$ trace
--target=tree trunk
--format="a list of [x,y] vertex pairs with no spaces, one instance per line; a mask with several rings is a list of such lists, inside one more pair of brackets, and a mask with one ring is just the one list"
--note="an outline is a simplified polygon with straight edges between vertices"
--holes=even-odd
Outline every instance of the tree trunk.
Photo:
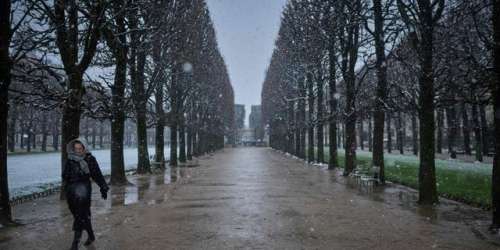
[[345,142],[346,146],[345,157],[345,164],[344,175],[346,176],[350,174],[355,169],[356,165],[356,120],[355,97],[355,86],[354,69],[352,69],[352,73],[349,73],[349,77],[350,76],[346,82],[346,107],[345,114],[346,112],[345,133]]
[[[9,66],[7,66],[0,64],[0,78],[1,82],[0,87],[0,223],[9,222],[12,218],[11,213],[8,183],[7,156],[7,150],[8,108],[8,87],[10,83],[10,70],[5,68]],[[2,41],[5,38],[1,37]],[[8,12],[8,17],[10,14]],[[2,50],[5,48],[0,48]]]
[[104,140],[105,136],[104,125],[102,121],[99,124],[99,143],[100,149],[103,149],[104,147]]
[[493,21],[494,53],[494,72],[496,72],[496,77],[492,92],[494,99],[494,105],[495,147],[495,154],[492,172],[492,206],[493,216],[491,229],[497,231],[500,227],[500,0],[494,0],[493,5],[493,13],[492,17]]
[[[169,166],[177,166],[178,162],[178,126],[179,122],[178,107],[178,97],[176,93],[176,82],[178,78],[177,76],[173,75],[171,91],[170,95],[171,101],[171,110],[170,133],[170,153]],[[178,72],[173,72],[176,73]]]
[[416,115],[412,113],[411,117],[412,127],[412,136],[413,154],[417,156],[418,156],[419,152],[418,135],[418,126],[417,119]]
[[[193,159],[193,130],[191,124],[187,126],[187,160],[190,161]],[[233,145],[234,145],[234,141],[232,140],[231,140]]]
[[0,223],[3,224],[12,221],[12,216],[10,204],[8,177],[7,154],[7,139],[8,129],[9,107],[8,92],[11,81],[11,73],[12,63],[10,59],[9,49],[11,34],[11,1],[0,1]]
[[305,122],[306,114],[306,106],[305,102],[306,94],[306,89],[304,85],[304,78],[300,78],[298,83],[299,93],[299,98],[298,107],[299,111],[298,120],[298,124],[300,131],[300,143],[299,158],[305,159],[306,157],[306,149],[305,145],[306,131],[306,120]]
[[105,33],[105,38],[107,43],[112,49],[115,59],[115,74],[112,92],[112,115],[113,119],[111,121],[111,172],[110,185],[123,185],[127,183],[127,180],[125,172],[124,153],[125,121],[126,121],[125,112],[125,91],[127,76],[127,58],[128,50],[126,46],[127,44],[125,20],[125,14],[121,10],[124,4],[124,1],[114,1],[112,6],[115,14],[116,30],[120,35],[116,39],[114,35],[110,35],[109,33]]
[[403,118],[403,114],[400,112],[398,112],[398,126],[397,130],[398,136],[397,134],[398,142],[398,148],[400,152],[400,154],[404,154],[404,148],[405,140],[404,142],[405,132],[405,124]]
[[437,149],[437,153],[441,154],[442,153],[443,143],[443,137],[444,119],[444,112],[442,108],[439,108],[437,111],[437,127],[438,125],[437,132],[437,146],[436,144]]
[[92,137],[91,141],[92,139],[92,148],[95,149],[96,149],[96,145],[97,133],[97,127],[95,122],[93,122],[92,125],[92,136],[90,137]]
[[[155,162],[159,164],[160,168],[164,168],[165,164],[164,147],[165,112],[164,111],[164,82],[166,79],[163,75],[162,71],[164,70],[162,63],[163,58],[162,57],[162,50],[163,52],[162,43],[162,32],[157,32],[153,37],[153,43],[152,54],[154,65],[154,72],[153,74],[156,79],[155,82],[156,86],[155,91],[156,126],[155,127]],[[161,8],[158,4],[157,8]]]
[[185,128],[185,124],[184,119],[181,118],[180,120],[179,129],[179,162],[184,163],[186,162],[186,141]]
[[[90,118],[86,117],[83,122],[83,123],[84,124],[80,125],[84,127],[84,138],[86,143],[90,142],[89,138],[90,134],[90,124],[89,119]],[[93,123],[95,122],[94,120]]]
[[[354,91],[350,94],[346,95],[351,96],[347,98],[347,107],[346,113],[348,114],[346,118],[345,131],[345,143],[346,147],[345,152],[345,167],[344,176],[349,175],[355,169],[356,163],[356,116],[354,110]],[[351,92],[349,89],[348,92]]]
[[317,122],[317,132],[316,130],[317,136],[317,162],[322,163],[324,162],[324,130],[323,123],[324,123],[323,119],[324,113],[323,92],[324,86],[322,72],[321,68],[321,64],[320,63],[318,67],[317,88],[317,118],[316,116]]
[[357,119],[356,108],[356,78],[355,69],[358,57],[359,43],[359,34],[360,32],[358,12],[361,7],[361,1],[357,0],[352,2],[352,8],[343,7],[347,13],[349,25],[346,25],[344,41],[342,44],[342,72],[345,83],[346,98],[345,117],[345,122],[346,146],[344,176],[346,176],[352,173],[356,167],[356,123]]
[[137,128],[138,160],[137,173],[142,174],[150,173],[151,171],[150,167],[148,150],[147,129],[147,124],[146,111],[144,107],[138,109],[140,110],[137,114]]
[[199,143],[198,145],[200,154],[203,155],[207,153],[207,136],[205,131],[204,130],[200,130],[199,133]]
[[[146,115],[147,111],[148,94],[146,93],[145,72],[146,59],[147,55],[145,50],[141,48],[141,38],[142,34],[138,32],[130,32],[130,55],[129,59],[130,71],[130,75],[132,87],[132,100],[134,105],[136,118],[136,126],[138,158],[137,173],[142,174],[150,173],[151,171],[149,160],[147,129],[147,119]],[[129,29],[134,30],[139,28],[138,14],[138,10],[134,9],[129,14]]]
[[391,115],[390,113],[386,113],[387,119],[386,123],[387,127],[387,151],[388,153],[392,153],[392,137],[391,120]]
[[301,125],[300,118],[300,112],[298,111],[294,111],[294,123],[295,141],[295,156],[300,157],[301,155],[301,132],[300,123]]
[[59,149],[59,128],[58,124],[60,124],[59,118],[59,114],[56,113],[58,112],[57,110],[53,116],[52,124],[53,122],[52,137],[52,146],[55,151],[58,151]]
[[177,138],[178,140],[177,133],[177,126],[176,122],[173,122],[170,127],[170,154],[169,165],[172,166],[177,166],[178,159],[177,158]]
[[364,128],[363,119],[360,118],[359,122],[358,123],[358,130],[359,136],[358,134],[359,140],[359,145],[361,150],[364,150]]
[[454,159],[457,157],[456,154],[456,136],[458,132],[457,124],[456,113],[455,105],[452,105],[447,108],[446,112],[447,116],[447,127],[448,125],[447,134],[448,150],[450,157],[450,158]]
[[142,174],[150,173],[151,171],[149,160],[148,148],[147,125],[147,119],[146,115],[147,111],[147,99],[145,91],[144,68],[145,67],[146,55],[144,51],[142,51],[137,54],[137,64],[136,69],[132,71],[133,77],[132,75],[133,93],[134,91],[133,97],[136,114],[136,126],[138,158],[137,173]]
[[26,134],[25,127],[25,121],[21,120],[20,121],[20,130],[21,128],[20,135],[20,148],[24,150],[25,146],[25,139],[24,135]]
[[419,6],[423,11],[423,18],[421,26],[422,36],[420,43],[421,73],[419,77],[419,102],[420,110],[419,114],[420,118],[420,147],[421,147],[419,175],[419,203],[426,205],[435,204],[438,200],[436,185],[435,166],[435,133],[434,102],[435,93],[434,84],[433,59],[433,31],[434,24],[433,7],[429,1],[421,1],[422,3],[419,2]]
[[45,113],[43,114],[42,115],[41,129],[42,137],[42,141],[41,150],[44,152],[48,151],[47,150],[47,137],[48,133],[47,128],[47,116]]
[[483,141],[482,137],[480,121],[479,116],[479,105],[473,103],[472,108],[472,114],[473,128],[475,140],[475,157],[477,161],[482,162],[483,160],[483,154],[482,145]]
[[27,152],[31,152],[33,138],[32,140],[32,121],[30,121],[28,126],[27,133],[28,137],[27,138]]
[[31,133],[31,137],[33,149],[37,149],[37,143],[36,139],[37,131],[37,125],[33,125],[31,129],[30,128]]
[[[120,111],[116,110],[113,115],[114,118],[111,123],[111,177],[110,181],[111,185],[122,185],[127,183],[127,179],[125,173],[124,152],[124,126],[125,116],[123,110]],[[117,108],[121,105],[120,103],[123,96],[119,97],[120,93],[115,93],[113,99],[115,99],[113,104]],[[117,86],[115,83],[115,90]]]
[[165,164],[164,147],[165,147],[164,142],[165,115],[163,108],[163,83],[157,83],[155,95],[156,103],[156,115],[155,138],[155,162],[159,163],[161,168],[163,168]]
[[385,48],[384,19],[382,9],[382,0],[373,0],[374,22],[374,34],[376,57],[376,64],[377,84],[375,110],[373,115],[374,119],[373,142],[372,165],[380,168],[379,169],[378,177],[381,183],[385,183],[384,145],[385,102],[387,97],[387,72]]
[[[337,149],[343,148],[342,147],[342,137],[343,139],[342,132],[342,123],[340,122],[339,121],[336,125],[337,135]],[[338,152],[337,153],[338,155]]]
[[[51,15],[51,26],[55,27],[56,44],[60,53],[60,58],[63,63],[67,79],[69,83],[65,92],[66,94],[63,109],[62,124],[61,128],[62,132],[62,141],[61,170],[63,170],[67,157],[66,145],[72,140],[80,136],[80,122],[82,99],[84,88],[82,83],[83,75],[89,66],[95,54],[100,35],[99,29],[104,19],[104,15],[99,14],[103,11],[104,6],[102,1],[97,1],[96,5],[90,5],[89,9],[90,13],[99,13],[98,15],[92,14],[88,16],[83,16],[79,15],[79,8],[85,4],[74,1],[54,1],[53,15]],[[78,19],[87,18],[91,24],[83,31]],[[60,197],[65,199],[64,184]],[[83,39],[85,46],[81,47]]]
[[206,135],[205,131],[204,131],[200,129],[198,132],[198,137],[199,135],[198,142],[198,152],[201,154],[199,155],[203,155],[207,153],[206,140]]
[[[71,91],[68,92],[68,98],[64,104],[63,109],[63,114],[61,124],[62,137],[61,156],[61,174],[66,163],[67,157],[67,150],[66,145],[72,140],[79,137],[80,133],[80,118],[81,112],[82,88],[82,77],[80,73],[74,73],[68,76],[70,79],[70,87]],[[61,199],[65,199],[64,185],[62,189],[60,196]]]
[[17,119],[18,114],[17,107],[16,105],[12,105],[12,107],[11,111],[9,115],[8,132],[8,147],[10,152],[15,152],[16,140],[16,133],[17,123],[18,117]]
[[308,120],[307,124],[308,128],[308,154],[307,161],[309,162],[313,162],[315,158],[314,153],[315,153],[314,134],[314,95],[313,74],[308,72],[307,77],[308,101]]
[[462,112],[462,130],[464,146],[464,150],[466,155],[471,155],[470,138],[470,130],[469,117],[467,107],[465,102],[462,102],[461,106]]
[[341,130],[342,138],[341,136],[342,146],[345,151],[347,149],[346,142],[346,127],[345,122],[346,121],[342,122],[341,126],[342,126]]
[[197,157],[201,155],[200,146],[200,133],[199,129],[195,128],[193,134],[193,150],[194,154],[193,155]]
[[125,130],[126,136],[126,142],[128,148],[129,146],[129,148],[133,145],[132,130],[131,126],[129,121],[126,120],[125,122],[126,126],[126,132]]
[[295,152],[294,146],[295,140],[294,136],[295,128],[295,122],[294,101],[288,101],[287,104],[287,143],[286,152],[290,154],[294,154]]
[[337,151],[338,147],[337,139],[338,135],[337,126],[337,100],[336,77],[336,64],[337,58],[335,48],[335,41],[331,41],[331,44],[328,51],[329,55],[329,103],[330,107],[329,122],[329,158],[328,169],[332,170],[338,167],[338,155]]
[[484,104],[482,104],[479,106],[480,110],[481,130],[482,134],[483,146],[482,144],[483,153],[485,156],[489,155],[490,143],[490,134],[486,116],[486,105]]
[[373,128],[372,121],[372,117],[373,116],[369,115],[368,124],[368,148],[369,152],[373,152],[373,136],[372,132]]

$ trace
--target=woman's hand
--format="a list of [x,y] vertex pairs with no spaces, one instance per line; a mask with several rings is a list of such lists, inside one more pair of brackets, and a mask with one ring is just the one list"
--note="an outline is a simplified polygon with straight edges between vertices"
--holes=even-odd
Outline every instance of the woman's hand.
[[101,196],[105,201],[107,199],[107,195],[108,189],[104,188],[105,189],[100,189],[101,195]]

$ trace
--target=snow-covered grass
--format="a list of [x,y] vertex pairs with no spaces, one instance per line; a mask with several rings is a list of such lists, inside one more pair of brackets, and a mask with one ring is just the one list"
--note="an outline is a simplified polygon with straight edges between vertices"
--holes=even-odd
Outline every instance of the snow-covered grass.
[[[487,208],[491,207],[491,165],[480,163],[468,163],[457,160],[436,160],[436,176],[438,193],[443,196],[452,199]],[[418,188],[418,178],[419,160],[416,156],[410,155],[389,154],[385,153],[386,180],[409,186],[414,188]],[[357,151],[357,158],[358,168],[367,168],[371,167],[371,152],[363,151]],[[344,167],[345,152],[339,149],[338,155],[340,167]],[[327,147],[325,150],[325,161],[328,162],[329,156]]]
[[[8,155],[7,159],[8,165],[8,173],[9,189],[11,198],[45,191],[55,186],[59,186],[61,179],[60,152],[52,152],[54,153],[32,154]],[[104,175],[109,175],[111,171],[110,149],[104,149],[102,150],[95,150],[91,153],[95,156]],[[137,148],[126,148],[124,152],[125,169],[128,171],[135,169],[137,162]],[[153,147],[148,148],[150,156],[153,155],[155,151]],[[165,152],[169,152],[169,147],[165,147]],[[169,154],[165,153],[165,156],[168,161]]]

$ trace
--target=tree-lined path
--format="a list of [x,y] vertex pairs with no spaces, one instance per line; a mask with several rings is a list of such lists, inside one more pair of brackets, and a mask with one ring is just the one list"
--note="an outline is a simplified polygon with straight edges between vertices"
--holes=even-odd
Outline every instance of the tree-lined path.
[[[0,249],[66,249],[72,237],[71,217],[63,198],[72,203],[73,184],[85,181],[87,191],[88,174],[99,177],[101,195],[95,187],[93,213],[98,239],[93,249],[416,249],[500,249],[500,0],[322,0],[186,0],[1,0],[0,5]],[[93,237],[86,201],[84,212],[75,214],[73,250],[81,243],[78,221],[84,223],[91,245]],[[88,144],[112,188],[107,201],[107,189],[92,157],[83,158],[82,148],[71,143],[77,138]],[[247,119],[244,107],[251,105],[251,112]],[[251,148],[237,148],[242,145],[265,146]]]
[[[98,199],[98,191],[94,193],[93,219],[98,239],[92,249],[434,249],[498,249],[485,231],[489,221],[489,213],[465,205],[443,200],[435,209],[416,206],[417,195],[412,191],[392,184],[370,191],[350,182],[336,171],[329,171],[320,166],[309,165],[269,148],[227,148],[212,155],[199,158],[184,167],[168,169],[163,173],[130,178],[133,185],[125,187],[113,187],[111,199],[105,202]],[[62,249],[70,243],[71,218],[64,204],[55,197],[50,197],[14,207],[14,211],[27,226],[10,228],[0,235],[0,249]]]

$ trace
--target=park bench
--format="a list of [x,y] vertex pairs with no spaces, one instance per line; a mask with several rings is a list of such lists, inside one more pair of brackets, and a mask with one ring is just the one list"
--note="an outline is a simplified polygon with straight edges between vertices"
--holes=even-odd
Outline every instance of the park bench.
[[356,183],[362,187],[366,187],[370,189],[372,188],[379,183],[378,172],[379,174],[380,168],[378,167],[369,167],[371,168],[363,169],[364,170],[357,169],[350,175],[355,179]]

